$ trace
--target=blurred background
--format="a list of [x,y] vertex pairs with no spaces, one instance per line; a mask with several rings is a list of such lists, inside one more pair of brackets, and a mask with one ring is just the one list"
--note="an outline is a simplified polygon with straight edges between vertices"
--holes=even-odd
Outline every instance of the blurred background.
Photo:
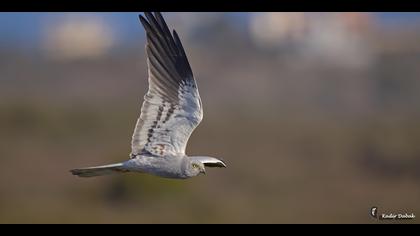
[[[0,223],[378,223],[369,215],[371,206],[377,206],[380,212],[420,214],[420,13],[163,13],[168,25],[179,33],[199,86],[204,108],[204,120],[192,135],[186,153],[222,157],[228,165],[228,169],[208,169],[207,175],[184,181],[163,179],[141,174],[130,174],[87,179],[77,178],[68,172],[72,168],[117,162],[128,159],[131,137],[147,86],[146,60],[144,51],[145,33],[138,20],[138,13],[0,13]],[[418,218],[406,222],[420,222]]]

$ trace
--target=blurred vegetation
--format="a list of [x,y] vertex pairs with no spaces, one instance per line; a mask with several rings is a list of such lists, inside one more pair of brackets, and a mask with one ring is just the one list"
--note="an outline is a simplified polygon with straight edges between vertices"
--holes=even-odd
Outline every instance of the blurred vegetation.
[[[371,206],[378,206],[380,211],[404,212],[420,214],[420,118],[419,106],[420,70],[417,64],[420,54],[417,49],[409,50],[407,44],[399,44],[390,52],[385,49],[376,49],[375,60],[368,67],[347,68],[300,56],[289,51],[274,52],[260,49],[240,37],[237,32],[230,35],[212,35],[219,39],[202,43],[185,44],[199,87],[204,106],[204,120],[192,135],[187,150],[188,154],[201,154],[220,157],[226,161],[228,169],[209,169],[207,175],[183,181],[163,179],[141,174],[129,174],[89,179],[76,178],[69,173],[71,168],[124,161],[130,152],[130,140],[143,97],[147,89],[145,59],[142,43],[134,47],[119,50],[98,58],[63,61],[49,59],[36,52],[0,48],[0,171],[0,223],[279,223],[377,223],[369,215]],[[407,37],[420,39],[420,35],[401,36],[401,42]],[[419,223],[418,218],[410,222]]]

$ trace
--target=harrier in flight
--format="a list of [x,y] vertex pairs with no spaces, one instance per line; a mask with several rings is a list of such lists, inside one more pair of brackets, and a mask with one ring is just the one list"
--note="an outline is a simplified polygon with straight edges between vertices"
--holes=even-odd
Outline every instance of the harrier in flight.
[[196,176],[200,174],[205,174],[205,167],[226,167],[225,163],[217,158],[205,156],[186,156],[185,151],[188,140],[192,132],[199,124],[203,117],[203,110],[198,88],[182,44],[175,30],[171,33],[165,21],[160,13],[145,13],[146,18],[140,15],[140,20],[146,31],[147,37],[146,49],[148,69],[148,77],[149,87],[143,102],[140,116],[137,121],[132,138],[130,159],[121,163],[70,170],[72,174],[82,177],[92,177],[124,172],[133,172],[146,173],[167,178],[184,179]]

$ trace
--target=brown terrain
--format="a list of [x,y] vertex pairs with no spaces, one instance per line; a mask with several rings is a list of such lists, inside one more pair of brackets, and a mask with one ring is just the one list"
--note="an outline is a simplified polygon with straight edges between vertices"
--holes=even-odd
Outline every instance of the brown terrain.
[[225,169],[208,169],[207,175],[183,181],[163,179],[141,174],[128,174],[87,179],[78,178],[69,174],[71,168],[118,162],[128,158],[132,133],[147,86],[147,75],[143,39],[139,39],[138,45],[117,49],[95,58],[71,60],[58,60],[50,58],[40,51],[27,51],[16,48],[0,48],[0,223],[299,223],[378,223],[369,215],[371,206],[379,206],[379,212],[412,213],[419,215],[416,219],[404,222],[418,223],[420,215],[420,45],[420,30],[410,30],[396,32],[371,30],[364,38],[371,58],[363,65],[346,66],[331,59],[309,54],[297,44],[274,50],[262,49],[226,26],[203,42],[191,40],[183,42],[201,92],[204,108],[204,120],[192,135],[187,150],[188,154],[199,154],[222,157],[229,167]]

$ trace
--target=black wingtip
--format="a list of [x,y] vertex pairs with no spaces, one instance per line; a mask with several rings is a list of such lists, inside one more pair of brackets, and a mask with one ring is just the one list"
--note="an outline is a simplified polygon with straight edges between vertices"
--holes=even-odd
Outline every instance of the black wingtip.
[[175,29],[173,29],[172,34],[175,42],[178,47],[183,49],[183,47],[180,39]]
[[152,27],[148,21],[144,16],[140,15],[139,16],[140,21],[144,28],[147,33],[149,33],[153,32],[153,31]]
[[162,14],[159,12],[154,12],[155,18],[160,22],[162,23],[160,24],[165,24],[166,26],[166,23],[164,19]]
[[147,20],[146,20],[144,16],[143,18],[143,16],[139,14],[138,16],[140,21],[144,26],[146,22],[147,24]]
[[164,24],[166,25],[166,23],[161,12],[152,12],[154,13],[148,12],[144,12],[142,16],[141,14],[138,15],[140,20],[148,22],[153,20],[157,22],[159,21]]
[[150,21],[155,18],[153,14],[150,12],[144,12],[145,15],[148,20]]

